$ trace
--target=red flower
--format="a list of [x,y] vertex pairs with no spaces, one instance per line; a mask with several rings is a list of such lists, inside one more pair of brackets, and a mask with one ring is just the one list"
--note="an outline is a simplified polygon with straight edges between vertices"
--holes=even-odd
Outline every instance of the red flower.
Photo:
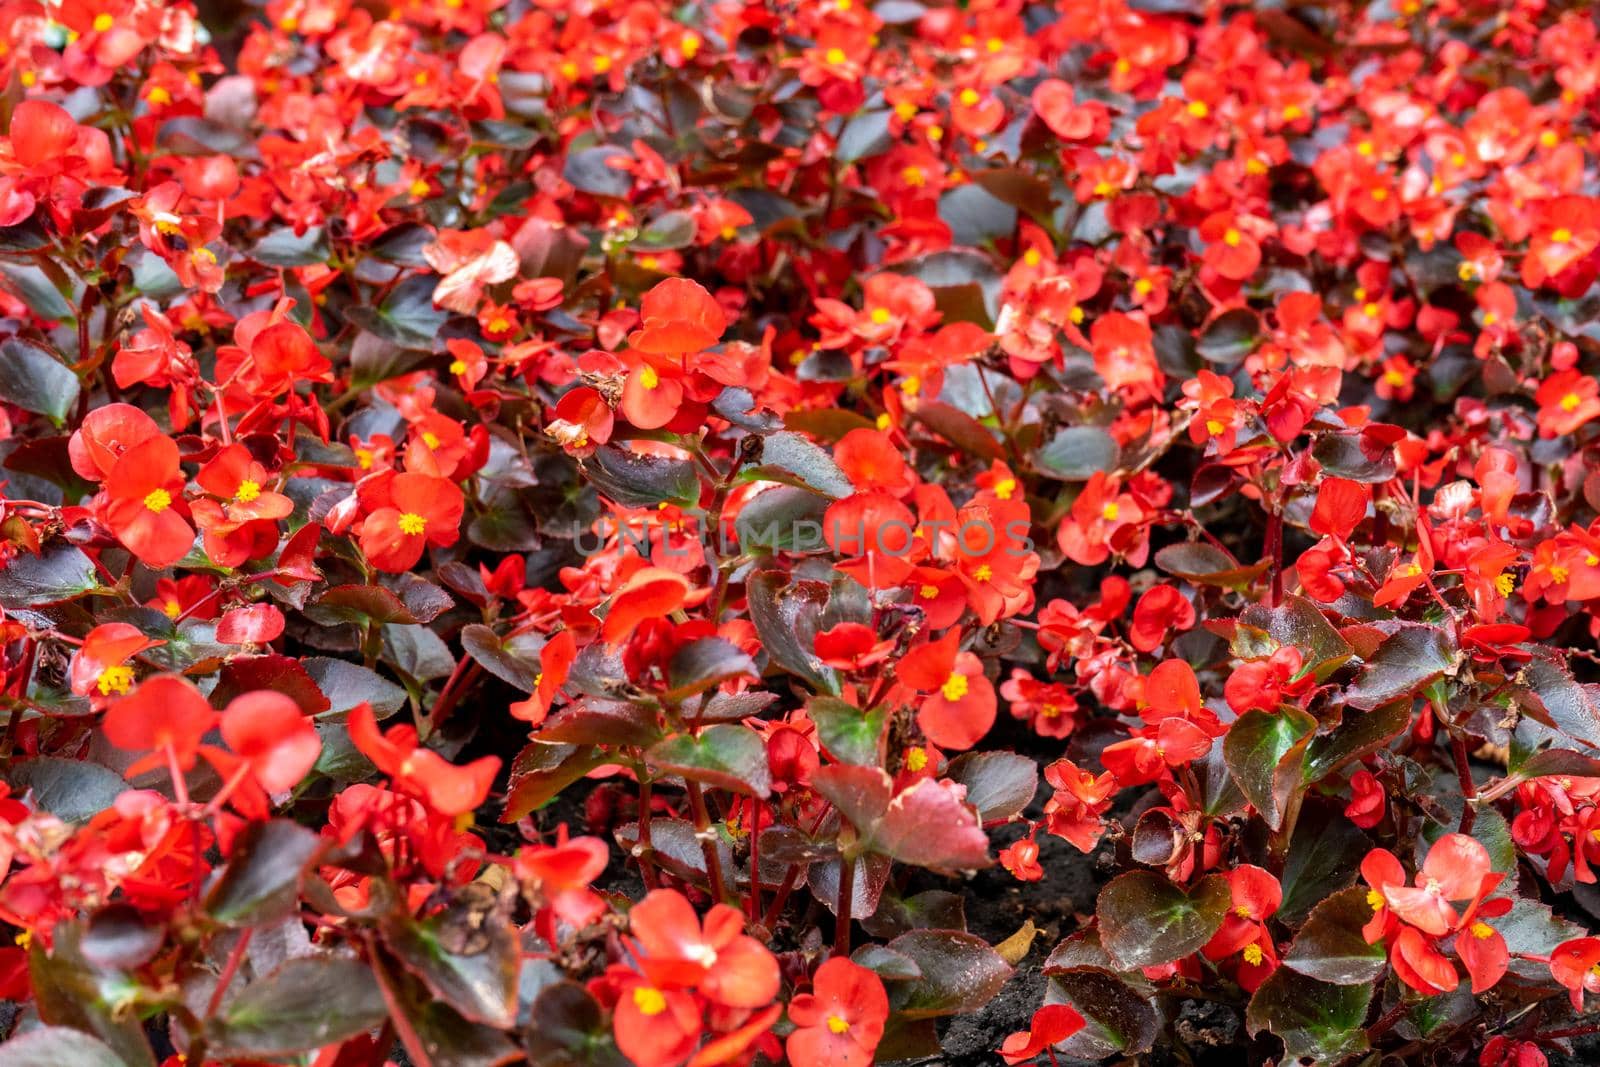
[[1355,825],[1368,830],[1381,822],[1387,811],[1387,792],[1370,771],[1363,769],[1355,772],[1351,778],[1352,800],[1345,810],[1345,814]]
[[684,278],[670,278],[656,285],[642,298],[640,328],[629,336],[629,346],[646,354],[677,359],[698,353],[718,343],[726,328],[726,316],[718,302],[698,283]]
[[184,484],[177,445],[165,436],[154,436],[128,449],[117,458],[105,480],[106,523],[127,549],[153,570],[166,568],[184,557],[193,546],[195,533],[182,514]]
[[1574,1010],[1584,1011],[1583,993],[1600,993],[1600,938],[1584,937],[1563,942],[1551,952],[1549,967],[1554,980],[1569,991]]
[[744,916],[738,909],[719,904],[710,908],[702,922],[684,895],[672,890],[655,890],[629,912],[630,929],[636,944],[637,963],[646,975],[660,985],[678,988],[694,988],[714,1003],[730,1008],[756,1008],[768,1004],[777,994],[781,979],[776,959],[760,942],[744,933]]
[[1066,1004],[1047,1004],[1036,1010],[1031,1019],[1028,1030],[1013,1033],[1005,1039],[999,1053],[1006,1062],[1014,1065],[1029,1061],[1075,1034],[1086,1025],[1085,1020],[1077,1010]]
[[973,653],[959,650],[960,633],[952,631],[943,638],[914,649],[901,660],[896,676],[910,687],[931,694],[923,698],[917,713],[918,725],[929,739],[941,748],[963,750],[972,747],[986,734],[994,722],[997,706],[994,688],[984,673],[982,661]]
[[789,1002],[788,1015],[797,1028],[787,1039],[785,1049],[793,1067],[869,1067],[884,1030],[889,1011],[888,997],[879,976],[845,958],[832,957],[821,965],[812,978],[812,992],[798,994]]
[[420,473],[406,472],[382,479],[369,490],[371,511],[362,523],[359,536],[361,549],[371,563],[379,569],[395,573],[405,572],[415,566],[426,546],[445,547],[457,542],[464,509],[464,498],[460,489],[448,479]]
[[1196,615],[1193,605],[1173,585],[1161,584],[1146,591],[1137,602],[1129,632],[1129,642],[1139,651],[1150,652],[1160,647],[1172,631],[1187,631],[1195,625]]
[[125,769],[125,776],[132,778],[165,764],[186,772],[194,767],[202,738],[216,725],[217,713],[193,685],[178,677],[160,674],[149,679],[133,692],[111,704],[102,725],[106,738],[119,749],[149,752]]
[[348,726],[351,740],[383,773],[393,778],[396,786],[421,799],[437,813],[451,817],[467,814],[483,803],[500,765],[499,757],[484,756],[464,766],[456,766],[429,749],[421,747],[417,731],[409,725],[397,725],[381,734],[372,708],[364,700],[349,712]]
[[69,676],[70,691],[78,695],[97,695],[102,698],[121,696],[128,692],[134,681],[134,669],[125,662],[144,650],[162,645],[166,642],[148,639],[144,633],[129,623],[104,623],[93,628],[73,656]]

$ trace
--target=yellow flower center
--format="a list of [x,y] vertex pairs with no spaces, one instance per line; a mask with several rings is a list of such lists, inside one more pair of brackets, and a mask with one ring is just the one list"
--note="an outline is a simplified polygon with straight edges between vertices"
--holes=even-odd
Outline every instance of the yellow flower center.
[[1470,929],[1472,935],[1475,939],[1482,940],[1489,938],[1495,931],[1487,924],[1481,921],[1478,921],[1473,923]]
[[248,503],[257,499],[261,494],[261,486],[253,480],[242,480],[238,486],[234,499],[241,503]]
[[1010,478],[1006,478],[997,483],[994,488],[995,495],[1002,500],[1009,500],[1015,492],[1017,485],[1016,481]]
[[134,670],[126,665],[116,665],[105,669],[97,679],[96,686],[101,695],[107,696],[124,694],[128,692],[134,679]]
[[841,48],[835,47],[827,50],[824,57],[826,62],[830,65],[838,66],[844,64],[848,58],[846,54]]
[[935,599],[938,594],[938,589],[935,585],[929,584],[925,584],[920,587],[919,592],[920,598],[928,600]]
[[101,13],[95,16],[92,25],[93,30],[98,33],[105,33],[113,27],[115,21],[113,16],[108,13]]
[[960,103],[966,107],[972,107],[978,104],[980,100],[980,95],[970,87],[961,91],[958,98]]
[[1251,918],[1251,913],[1249,908],[1243,905],[1241,905],[1234,908],[1235,915],[1242,919],[1247,919]]
[[928,760],[927,752],[922,747],[914,747],[907,750],[904,761],[905,768],[914,773],[919,772],[926,767]]
[[1247,964],[1253,966],[1257,966],[1261,964],[1264,958],[1264,953],[1259,944],[1253,943],[1244,948],[1242,955]]
[[416,199],[420,199],[427,196],[432,189],[426,180],[421,178],[416,178],[411,184],[408,191],[411,196]]
[[168,599],[163,605],[162,609],[165,615],[171,619],[175,619],[182,613],[182,606],[176,599]]
[[1094,195],[1098,197],[1108,197],[1115,191],[1115,187],[1110,181],[1102,180],[1096,183],[1093,189]]
[[1059,717],[1061,713],[1061,708],[1056,704],[1047,702],[1041,706],[1039,714],[1041,718],[1052,719]]
[[1400,572],[1402,576],[1407,578],[1416,577],[1422,574],[1422,569],[1420,565],[1414,562],[1406,565],[1402,568]]
[[1105,503],[1102,509],[1102,518],[1106,521],[1116,521],[1119,515],[1120,511],[1119,505],[1114,501]]
[[202,247],[197,249],[191,254],[191,258],[194,262],[209,265],[215,265],[217,262],[217,256],[207,248]]
[[448,369],[451,374],[459,376],[465,374],[467,370],[467,366],[463,360],[453,360]]
[[1206,118],[1209,114],[1209,106],[1202,101],[1197,100],[1189,103],[1187,107],[1188,113],[1192,116],[1198,119]]
[[401,513],[398,522],[398,526],[402,533],[411,536],[416,536],[424,533],[426,526],[426,520],[420,515],[413,512]]
[[974,579],[980,582],[987,582],[991,580],[993,576],[993,571],[991,566],[987,564],[981,564],[974,572]]
[[171,102],[172,98],[170,92],[162,86],[154,86],[148,92],[146,98],[148,102],[153,106],[162,106]]
[[633,1002],[640,1012],[647,1016],[656,1016],[666,1009],[666,999],[661,991],[652,987],[641,986],[635,989],[632,995]]
[[1549,568],[1549,573],[1551,581],[1556,584],[1561,584],[1566,582],[1571,574],[1566,566],[1556,565]]
[[374,464],[374,455],[369,449],[357,449],[355,453],[359,465],[363,470],[371,469]]
[[1495,582],[1498,592],[1503,596],[1509,596],[1514,589],[1516,584],[1514,575],[1507,573],[1503,573],[1497,577]]
[[827,1026],[830,1032],[834,1034],[843,1034],[849,1030],[849,1023],[844,1019],[837,1015],[830,1015],[827,1020]]
[[597,74],[603,74],[608,72],[612,66],[612,61],[611,57],[604,55],[596,56],[592,63],[593,71]]
[[900,388],[902,392],[905,396],[912,397],[916,396],[920,393],[921,387],[921,382],[918,376],[913,375],[908,377],[901,383]]
[[869,317],[874,324],[881,325],[887,324],[892,319],[892,314],[887,308],[881,307],[876,307],[871,310]]
[[1225,431],[1226,427],[1222,421],[1215,419],[1208,419],[1205,423],[1206,431],[1213,436],[1221,435]]
[[1396,369],[1389,369],[1383,376],[1384,381],[1391,386],[1398,387],[1402,386],[1406,384],[1406,377],[1403,371]]
[[693,59],[698,52],[701,44],[700,38],[695,34],[686,32],[680,40],[679,47],[685,59]]
[[1375,889],[1367,891],[1366,900],[1370,907],[1375,911],[1379,910],[1384,906],[1385,900],[1382,894]]
[[1242,234],[1236,228],[1229,228],[1224,235],[1224,243],[1230,247],[1236,247],[1242,242]]
[[493,334],[498,334],[503,333],[511,329],[512,325],[508,319],[502,316],[497,316],[489,322],[488,327],[489,332]]
[[1565,244],[1571,242],[1573,235],[1569,228],[1562,227],[1554,231],[1551,235],[1552,242],[1559,244]]
[[1369,302],[1364,305],[1363,310],[1364,315],[1369,318],[1378,318],[1382,310],[1381,305],[1375,302]]
[[724,225],[720,231],[720,236],[723,241],[732,241],[737,237],[738,231],[736,227],[732,225]]
[[1141,297],[1149,295],[1155,287],[1154,282],[1147,278],[1140,278],[1134,284],[1134,290]]
[[1074,305],[1069,311],[1068,316],[1071,322],[1075,324],[1081,324],[1085,319],[1085,313],[1082,307]]
[[437,449],[440,444],[440,440],[437,435],[430,431],[424,431],[421,436],[423,441],[429,449]]
[[1575,392],[1569,392],[1562,397],[1559,404],[1562,410],[1569,413],[1577,409],[1581,403],[1581,397]]
[[659,375],[655,369],[647,365],[642,368],[639,378],[640,384],[647,390],[654,390],[659,386],[660,382]]
[[1465,281],[1472,281],[1477,275],[1477,268],[1472,262],[1464,262],[1459,265],[1457,273],[1460,280]]
[[941,692],[944,698],[948,701],[954,702],[960,700],[969,692],[970,684],[967,677],[959,673],[952,673],[942,685]]
[[1282,112],[1282,116],[1285,121],[1291,122],[1303,117],[1304,111],[1297,105],[1290,104],[1285,107]]
[[172,505],[172,497],[169,491],[163,488],[158,488],[150,491],[145,497],[143,502],[145,507],[153,513],[160,514]]

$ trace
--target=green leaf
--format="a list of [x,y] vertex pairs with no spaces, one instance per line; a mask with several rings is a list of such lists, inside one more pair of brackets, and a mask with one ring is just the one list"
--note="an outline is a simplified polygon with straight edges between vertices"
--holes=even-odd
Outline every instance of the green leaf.
[[[63,294],[61,287],[38,262],[21,263],[9,261],[0,261],[0,285],[14,295],[41,319],[54,322],[72,322],[75,317],[73,306]],[[61,269],[52,264],[52,269],[59,275]]]
[[14,794],[30,789],[37,807],[67,822],[84,823],[111,807],[116,798],[129,787],[125,779],[110,768],[91,762],[53,757],[39,757],[14,764],[6,776]]
[[312,604],[307,607],[305,613],[308,619],[321,625],[416,624],[423,620],[417,619],[397,594],[381,585],[346,584],[330,588]]
[[1373,990],[1372,984],[1335,985],[1310,978],[1281,966],[1255,991],[1246,1011],[1246,1028],[1252,1036],[1268,1031],[1281,1039],[1285,1046],[1285,1063],[1306,1060],[1328,1065],[1366,1050],[1368,1043],[1363,1024]]
[[[505,917],[494,913],[465,915],[449,909],[439,915],[419,922],[400,912],[391,916],[381,925],[385,946],[436,995],[466,1019],[505,1030],[515,1023],[517,1006],[517,980],[520,958],[516,932]],[[445,943],[450,937],[471,937],[471,952],[452,951]]]
[[1291,926],[1297,926],[1316,904],[1356,881],[1360,863],[1372,846],[1371,841],[1343,815],[1343,803],[1326,802],[1307,797],[1290,840],[1282,878],[1283,900],[1277,916]]
[[[1280,647],[1293,646],[1301,652],[1303,670],[1311,670],[1319,682],[1324,680],[1351,658],[1353,650],[1317,607],[1306,598],[1290,594],[1277,609],[1261,604],[1250,604],[1240,617],[1238,630],[1235,634],[1233,652],[1242,658],[1263,658]],[[1259,635],[1265,635],[1270,641],[1261,640]]]
[[762,446],[759,463],[740,472],[739,478],[744,481],[774,481],[796,486],[836,499],[852,495],[853,487],[849,480],[840,470],[829,452],[820,446],[793,432],[781,431],[761,438]]
[[230,999],[209,1023],[210,1052],[220,1057],[247,1059],[288,1056],[344,1041],[379,1026],[388,1014],[382,993],[369,967],[360,960],[334,957],[303,957],[290,960],[251,983]]
[[663,251],[680,249],[693,245],[696,234],[696,226],[693,216],[682,210],[667,211],[651,221],[630,244],[633,249],[643,251]]
[[1067,481],[1088,481],[1095,473],[1115,471],[1120,463],[1120,447],[1114,438],[1103,428],[1092,426],[1076,426],[1062,429],[1034,456],[1034,463],[1040,470]]
[[464,650],[481,666],[491,674],[510,685],[529,693],[536,691],[541,670],[539,656],[546,639],[532,632],[502,638],[491,628],[482,624],[471,624],[461,630],[461,639]]
[[953,445],[959,452],[989,460],[997,460],[1004,457],[1004,448],[995,435],[975,418],[951,405],[936,401],[922,401],[913,413],[916,420]]
[[1232,364],[1242,361],[1253,349],[1261,331],[1260,319],[1255,312],[1247,308],[1235,308],[1226,312],[1206,326],[1197,339],[1196,350],[1202,358],[1211,363]]
[[1404,625],[1386,640],[1346,692],[1346,704],[1369,711],[1389,702],[1409,697],[1456,667],[1457,653],[1445,631],[1439,627],[1423,624]]
[[77,375],[55,355],[43,347],[18,337],[12,337],[0,343],[0,398],[33,413],[46,415],[59,427],[78,402],[80,385]]
[[1135,1057],[1152,1050],[1160,1031],[1160,1019],[1149,999],[1136,991],[1114,973],[1099,967],[1081,966],[1050,971],[1044,1004],[1070,1004],[1084,1019],[1085,1027],[1054,1048],[1073,1059],[1101,1060],[1114,1056]]
[[786,485],[776,485],[761,491],[740,509],[735,522],[735,530],[739,544],[745,551],[758,548],[797,553],[818,552],[827,546],[823,536],[823,521],[827,507],[827,499],[808,490]]
[[1185,542],[1167,546],[1157,551],[1154,558],[1156,565],[1164,571],[1194,583],[1241,590],[1247,587],[1271,565],[1268,559],[1245,567],[1220,548],[1204,542]]
[[791,579],[786,573],[771,570],[755,572],[745,583],[750,616],[769,659],[775,664],[807,681],[814,689],[831,694],[839,693],[838,673],[818,660],[813,651],[819,620],[828,595],[828,587],[821,582]]
[[414,275],[401,282],[377,308],[353,307],[346,311],[346,317],[362,328],[386,340],[406,348],[432,350],[449,316],[447,312],[436,308],[433,303],[433,293],[439,279],[432,275]]
[[263,265],[282,268],[306,267],[325,262],[329,255],[329,247],[323,227],[312,227],[297,235],[292,227],[283,226],[273,230],[260,239],[249,252],[250,258]]
[[348,661],[324,657],[307,657],[299,662],[326,698],[329,707],[320,713],[324,719],[339,720],[358,704],[365,702],[370,705],[377,719],[386,719],[405,706],[407,695],[405,690],[365,667]]
[[43,1026],[18,1035],[0,1046],[0,1067],[128,1067],[105,1043],[90,1035],[69,1027]]
[[213,918],[231,927],[265,924],[293,913],[304,874],[322,848],[323,840],[318,834],[285,819],[273,819],[263,823],[253,823],[239,836],[226,867],[206,898],[206,908]]
[[75,922],[56,926],[52,949],[46,953],[42,939],[36,937],[28,951],[29,978],[39,1016],[47,1025],[68,1027],[92,1035],[102,1041],[125,1067],[155,1067],[155,1060],[136,1014],[123,1009],[140,993],[137,981],[120,971],[96,966],[85,958],[79,945],[83,927]]
[[807,703],[807,713],[817,727],[819,737],[827,754],[845,763],[866,766],[877,766],[879,762],[879,748],[887,718],[887,711],[880,707],[867,712],[835,697],[817,696]]
[[630,507],[649,507],[668,502],[686,507],[695,505],[699,500],[700,482],[692,461],[637,454],[612,445],[605,445],[579,464],[584,473],[601,493],[620,504]]
[[840,132],[834,151],[834,158],[841,163],[849,163],[880,154],[887,150],[891,144],[890,125],[893,110],[886,108],[861,112],[847,121]]
[[1284,957],[1285,965],[1309,977],[1339,985],[1375,983],[1386,965],[1387,955],[1382,943],[1368,944],[1361,930],[1374,913],[1364,888],[1353,886],[1332,895],[1315,906]]
[[764,798],[771,793],[771,780],[765,745],[759,734],[744,725],[723,724],[710,727],[697,736],[683,734],[658,743],[647,751],[646,758],[652,766],[665,773],[678,774],[689,780]]
[[77,598],[99,586],[93,562],[76,546],[59,544],[45,548],[38,557],[25,551],[17,554],[0,572],[0,607],[11,610],[46,606]]
[[551,800],[564,789],[607,761],[605,753],[598,747],[581,747],[569,744],[547,744],[533,743],[526,746],[513,762],[509,777],[509,789],[505,808],[500,818],[501,823],[515,823]]
[[1591,746],[1600,740],[1600,710],[1586,688],[1578,683],[1561,664],[1542,658],[1534,658],[1523,670],[1519,679],[1538,701],[1550,725],[1570,737]]
[[1281,826],[1294,791],[1302,787],[1302,772],[1308,740],[1317,727],[1317,719],[1300,709],[1286,706],[1276,713],[1257,709],[1248,711],[1231,725],[1223,743],[1224,758],[1238,785],[1271,829],[1276,830]]
[[670,691],[665,696],[672,701],[680,701],[718,686],[727,681],[740,678],[754,679],[760,677],[754,661],[743,651],[724,638],[706,637],[687,643],[674,654],[668,668]]
[[[988,840],[972,807],[960,800],[952,790],[932,779],[921,779],[896,796],[893,792],[893,780],[881,768],[838,764],[822,768],[813,774],[813,788],[832,803],[857,832],[865,848],[905,863],[945,872],[988,867]],[[938,834],[927,831],[933,825],[940,828]]]
[[1033,799],[1039,784],[1039,768],[1033,759],[1013,752],[998,751],[964,753],[951,762],[945,776],[966,787],[966,802],[977,810],[980,820],[985,824],[1010,819],[1020,814]]
[[977,1011],[998,993],[1014,971],[982,938],[965,932],[944,930],[915,930],[902,935],[889,943],[887,948],[911,960],[921,973],[917,979],[895,985],[891,999],[893,1010],[905,1018],[923,1019]]
[[1129,970],[1171,962],[1201,949],[1224,921],[1232,897],[1226,878],[1219,875],[1206,876],[1189,893],[1157,872],[1140,870],[1123,874],[1104,886],[1098,898],[1096,912],[1103,946],[1120,965]]
[[1402,700],[1381,706],[1367,713],[1347,708],[1340,724],[1330,733],[1314,737],[1307,748],[1304,770],[1304,782],[1309,785],[1321,781],[1338,769],[1382,747],[1406,730],[1411,724],[1410,701]]

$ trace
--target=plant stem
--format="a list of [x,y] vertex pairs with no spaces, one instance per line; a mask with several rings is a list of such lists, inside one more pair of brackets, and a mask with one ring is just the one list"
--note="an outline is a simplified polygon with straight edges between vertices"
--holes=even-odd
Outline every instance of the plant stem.
[[711,823],[700,784],[690,781],[687,786],[696,835],[700,839],[711,893],[716,902],[726,902],[727,894],[719,852],[712,834]]
[[841,861],[836,914],[835,953],[840,956],[849,956],[850,945],[855,874],[857,859],[853,856],[846,856]]
[[1463,834],[1470,834],[1475,820],[1477,793],[1475,782],[1472,777],[1465,739],[1452,733],[1451,741],[1452,755],[1464,798],[1459,830]]
[[651,805],[652,781],[642,776],[639,780],[638,815],[638,835],[639,861],[642,877],[647,889],[653,890],[659,887],[659,879],[653,857]]

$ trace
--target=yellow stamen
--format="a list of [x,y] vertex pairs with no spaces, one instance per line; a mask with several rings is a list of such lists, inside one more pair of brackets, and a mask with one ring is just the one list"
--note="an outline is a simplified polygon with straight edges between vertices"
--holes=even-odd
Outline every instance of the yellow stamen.
[[259,497],[262,491],[259,483],[251,480],[242,480],[239,485],[234,496],[235,501],[242,503],[250,503]]
[[661,991],[651,987],[641,986],[634,990],[632,997],[635,1006],[646,1016],[656,1016],[666,1009],[666,1000]]
[[99,676],[96,682],[97,689],[103,696],[120,695],[127,693],[131,687],[134,679],[134,670],[126,665],[116,665],[105,669]]
[[941,693],[947,701],[955,702],[963,698],[969,692],[970,684],[967,677],[959,673],[952,673],[941,687]]
[[426,526],[426,520],[419,514],[412,512],[401,513],[398,522],[398,526],[402,533],[411,536],[416,536],[424,533]]
[[172,505],[172,497],[169,491],[163,488],[158,488],[150,491],[144,498],[144,506],[153,513],[160,514]]

